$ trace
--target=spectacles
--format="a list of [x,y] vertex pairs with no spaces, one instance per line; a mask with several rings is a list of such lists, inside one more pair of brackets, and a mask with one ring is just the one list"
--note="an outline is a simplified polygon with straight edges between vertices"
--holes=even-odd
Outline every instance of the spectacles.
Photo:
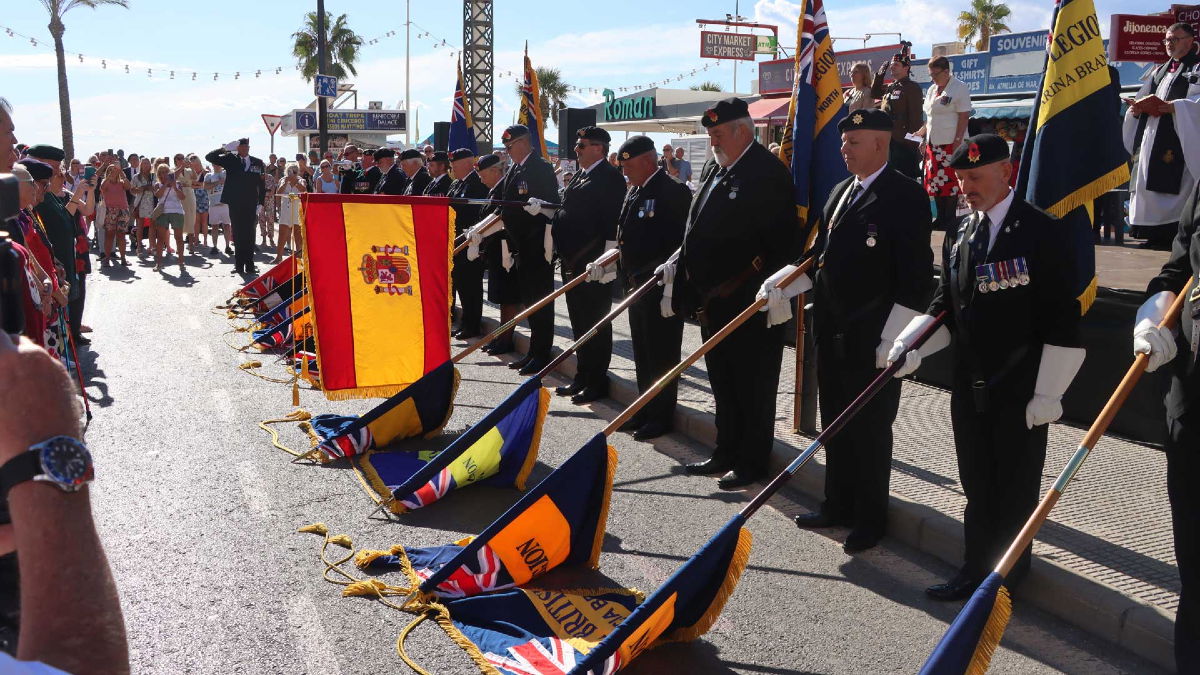
[[577,141],[574,147],[579,148],[584,148],[596,145],[595,143],[590,143],[582,141]]
[[1169,46],[1177,42],[1188,39],[1194,39],[1190,36],[1186,36],[1182,37],[1173,37],[1167,38],[1163,40],[1163,44]]

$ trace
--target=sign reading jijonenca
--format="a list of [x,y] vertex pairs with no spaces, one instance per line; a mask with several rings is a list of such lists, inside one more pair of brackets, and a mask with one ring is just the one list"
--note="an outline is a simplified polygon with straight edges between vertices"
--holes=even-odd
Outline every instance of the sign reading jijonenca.
[[603,93],[605,100],[603,107],[603,117],[605,121],[634,120],[654,118],[655,113],[655,100],[654,96],[628,97],[615,100],[615,93],[610,89],[605,89]]

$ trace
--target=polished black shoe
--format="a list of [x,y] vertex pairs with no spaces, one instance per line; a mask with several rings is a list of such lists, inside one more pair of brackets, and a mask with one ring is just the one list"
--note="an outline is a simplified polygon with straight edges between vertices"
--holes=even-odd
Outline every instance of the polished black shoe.
[[634,432],[643,426],[644,421],[635,416],[625,422],[618,428],[617,432]]
[[760,476],[753,474],[742,473],[736,470],[732,470],[722,476],[718,481],[718,488],[725,490],[736,489],[756,483]]
[[516,350],[514,342],[491,342],[485,349],[489,354],[496,355],[500,355],[510,353]]
[[573,396],[584,390],[585,384],[581,382],[574,382],[571,384],[557,387],[554,391],[557,396]]
[[634,432],[633,435],[634,440],[641,441],[645,441],[660,437],[672,430],[667,425],[657,422],[649,422]]
[[803,514],[795,516],[793,520],[798,527],[808,529],[819,529],[840,526],[849,524],[843,519],[837,518],[823,511],[818,512]]
[[602,390],[589,387],[583,389],[571,397],[571,402],[576,405],[582,405],[596,401],[605,398],[609,392]]
[[877,545],[882,538],[882,536],[871,534],[866,534],[852,531],[847,537],[843,545],[843,551],[847,554],[854,554],[871,549]]
[[980,579],[960,572],[952,579],[946,583],[933,585],[926,589],[926,594],[935,600],[952,601],[962,600],[971,596],[980,583]]
[[457,333],[457,337],[464,340],[479,337],[481,337],[482,334],[478,328],[474,329],[460,329]]
[[523,358],[509,363],[508,367],[512,369],[521,370],[533,360],[532,354],[526,354]]
[[728,471],[732,468],[732,463],[714,457],[704,461],[685,464],[685,472],[692,475],[707,475],[724,473]]
[[260,273],[258,268],[252,265],[247,268],[246,273],[250,274],[257,275]]
[[523,367],[519,369],[518,374],[525,376],[533,375],[544,369],[548,362],[547,360],[538,358],[532,358]]

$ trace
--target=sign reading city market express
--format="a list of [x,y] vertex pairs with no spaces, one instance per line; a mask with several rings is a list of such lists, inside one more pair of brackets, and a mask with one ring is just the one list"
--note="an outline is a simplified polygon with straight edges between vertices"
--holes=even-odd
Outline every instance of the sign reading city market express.
[[1111,61],[1124,61],[1162,63],[1168,59],[1162,41],[1167,29],[1176,21],[1175,16],[1150,16],[1123,14],[1113,14],[1110,23],[1110,36],[1108,46],[1108,56]]
[[[327,128],[329,132],[365,132],[402,133],[406,131],[406,111],[344,110],[327,110]],[[317,111],[305,109],[294,111],[295,123],[294,128],[298,131],[309,131],[318,129]]]
[[640,120],[653,118],[655,114],[655,98],[651,96],[634,96],[615,99],[615,93],[610,89],[606,89],[602,91],[605,98],[602,112],[604,121]]
[[701,31],[700,57],[705,58],[745,60],[753,61],[758,50],[758,36],[750,33],[734,33],[707,31]]

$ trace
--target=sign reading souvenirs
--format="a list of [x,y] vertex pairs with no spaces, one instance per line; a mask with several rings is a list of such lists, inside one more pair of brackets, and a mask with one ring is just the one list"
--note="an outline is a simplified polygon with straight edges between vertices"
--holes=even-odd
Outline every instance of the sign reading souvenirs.
[[998,94],[1036,91],[1039,86],[1046,54],[1048,33],[1043,30],[992,36],[989,41],[990,67],[990,74],[987,80],[987,93]]
[[1163,63],[1167,57],[1162,44],[1163,37],[1168,27],[1175,22],[1175,16],[1148,16],[1124,14],[1113,14],[1110,21],[1110,36],[1108,46],[1108,58],[1113,61],[1125,61]]
[[707,31],[701,31],[701,38],[700,57],[705,58],[745,60],[750,61],[754,60],[759,44],[759,36],[749,33],[734,33]]
[[[367,131],[391,133],[403,133],[406,129],[406,111],[338,110],[330,110],[326,113],[328,132],[363,132]],[[317,129],[317,115],[315,110],[294,110],[295,123],[293,129],[301,131]]]
[[610,89],[606,89],[602,92],[605,98],[602,112],[604,121],[636,120],[653,118],[655,114],[655,98],[651,96],[640,96],[615,99],[615,93]]

